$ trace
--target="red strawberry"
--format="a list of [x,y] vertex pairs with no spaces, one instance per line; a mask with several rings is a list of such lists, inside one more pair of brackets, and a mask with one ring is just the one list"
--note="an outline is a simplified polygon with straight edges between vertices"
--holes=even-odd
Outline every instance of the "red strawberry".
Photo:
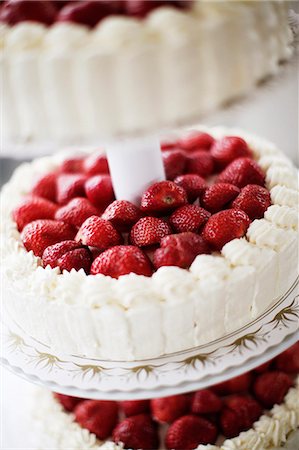
[[156,269],[163,266],[177,266],[181,268],[189,268],[197,255],[210,252],[207,244],[202,237],[197,234],[189,232],[188,232],[167,236],[162,239],[160,245],[161,247],[156,250],[154,254],[154,265]]
[[201,202],[202,206],[207,210],[213,213],[217,212],[228,207],[230,202],[236,198],[240,192],[240,190],[238,187],[228,183],[218,183],[212,185],[207,188],[202,197]]
[[75,238],[76,241],[81,243],[85,245],[96,247],[102,250],[108,249],[108,248],[122,243],[122,237],[113,226],[110,222],[103,219],[97,216],[90,216],[81,226]]
[[42,176],[36,180],[31,191],[32,194],[36,196],[41,197],[54,202],[56,201],[56,184],[57,174],[58,173],[54,172]]
[[227,438],[232,438],[237,437],[240,433],[242,429],[241,425],[240,425],[238,416],[235,411],[231,410],[228,408],[224,408],[221,413],[220,420],[220,424],[222,432],[223,435]]
[[214,138],[210,135],[207,133],[202,132],[194,130],[190,132],[189,132],[180,138],[178,142],[178,145],[185,150],[190,151],[205,150],[209,150],[213,144],[214,142]]
[[47,25],[51,25],[55,21],[56,13],[56,9],[51,1],[41,1],[35,0],[33,1],[16,0],[12,1],[8,1],[4,3],[0,11],[0,21],[11,25],[11,26],[24,21],[39,22]]
[[84,187],[86,179],[86,176],[79,174],[60,174],[57,179],[57,202],[60,204],[65,204],[70,200],[75,197],[85,197],[85,191]]
[[270,408],[275,404],[279,404],[283,401],[284,397],[289,389],[292,385],[292,380],[290,376],[280,371],[274,371],[270,372],[263,373],[256,378],[253,388],[254,389],[254,393],[257,398],[265,407]]
[[144,193],[141,199],[141,211],[148,213],[156,213],[165,214],[187,203],[187,196],[185,190],[173,182],[171,181],[163,181],[155,183],[147,189]]
[[54,393],[54,396],[64,408],[66,411],[71,412],[72,412],[79,403],[83,401],[83,399],[82,398],[74,397],[62,394],[56,393]]
[[134,245],[139,247],[148,246],[159,244],[162,238],[172,233],[171,227],[169,225],[165,220],[159,218],[146,216],[140,219],[132,228],[130,234],[130,242]]
[[244,211],[239,210],[235,209],[229,209],[227,210],[221,211],[211,216],[208,220],[204,228],[202,236],[207,242],[212,247],[216,250],[220,251],[223,246],[228,242],[236,238],[239,238],[245,235],[250,223],[250,219],[249,218]]
[[130,202],[125,200],[116,200],[108,206],[102,215],[102,218],[110,221],[117,230],[121,232],[125,232],[129,231],[134,224],[140,219],[142,215],[140,209]]
[[214,170],[214,164],[213,159],[210,153],[204,150],[198,150],[188,155],[187,163],[186,168],[187,173],[197,174],[201,176],[206,177],[212,174]]
[[173,212],[169,219],[169,223],[175,231],[179,233],[189,231],[197,233],[203,224],[207,221],[211,214],[204,209],[196,205],[186,205],[179,208]]
[[258,402],[250,396],[246,394],[244,395],[239,394],[235,394],[225,400],[226,405],[228,408],[236,413],[241,430],[244,431],[250,428],[256,420],[260,417],[262,413],[262,409]]
[[91,253],[88,248],[86,248],[77,243],[78,242],[67,240],[69,241],[63,241],[48,247],[44,250],[42,257],[44,268],[49,264],[52,268],[59,267],[62,271],[64,270],[71,271],[72,269],[77,270],[83,269],[87,273],[89,273],[90,268],[92,260],[91,259]]
[[121,402],[121,406],[126,417],[138,415],[139,414],[148,413],[150,409],[150,401],[148,400],[129,400],[127,401],[123,401]]
[[94,153],[85,159],[83,164],[83,168],[85,173],[90,176],[102,174],[109,174],[109,168],[107,158],[102,154],[104,153]]
[[85,186],[85,190],[87,197],[93,205],[94,204],[96,207],[104,209],[115,199],[111,178],[110,175],[98,175],[90,178],[86,181]]
[[215,392],[222,395],[226,395],[231,394],[248,391],[250,387],[252,380],[252,376],[251,372],[247,372],[245,373],[213,386],[212,387],[211,389]]
[[234,160],[219,174],[217,182],[230,183],[235,185],[241,188],[249,184],[255,184],[259,185],[264,186],[265,180],[265,176],[262,170],[257,163],[253,160],[249,158],[245,157],[241,157]]
[[83,157],[76,157],[78,158],[65,159],[61,165],[60,170],[62,173],[81,173],[83,170],[83,161],[84,161]]
[[257,185],[250,184],[241,189],[240,193],[235,199],[232,203],[232,208],[236,208],[244,211],[248,216],[251,220],[258,219],[263,217],[265,212],[271,204],[271,200],[270,193],[267,189],[261,186]]
[[28,252],[32,250],[35,255],[41,257],[45,249],[49,246],[62,241],[67,240],[71,240],[74,238],[75,232],[74,228],[68,224],[66,224],[63,222],[51,220],[36,220],[26,225],[23,230],[21,234],[22,241]]
[[161,150],[164,152],[165,151],[172,150],[176,150],[178,149],[178,145],[176,140],[165,140],[160,143]]
[[192,400],[191,409],[192,413],[197,414],[203,414],[216,413],[220,411],[222,407],[222,402],[221,398],[217,396],[214,392],[208,389],[203,389],[195,392]]
[[23,199],[22,203],[15,208],[12,212],[13,218],[17,224],[19,232],[23,229],[25,225],[35,220],[40,219],[54,219],[55,213],[57,209],[57,205],[50,201],[36,196],[31,196]]
[[159,445],[159,438],[158,433],[157,426],[152,420],[150,416],[145,414],[141,414],[139,415],[132,416],[125,419],[117,425],[113,432],[112,436],[115,443],[123,443],[125,448],[133,450],[144,449],[158,449]]
[[69,201],[66,205],[61,207],[57,210],[55,215],[55,219],[63,221],[72,225],[75,227],[79,228],[85,220],[89,217],[93,215],[100,215],[100,212],[90,203],[88,199],[79,197],[77,197]]
[[124,245],[113,247],[100,254],[94,261],[92,264],[90,273],[94,275],[100,273],[115,278],[131,273],[134,273],[139,275],[150,276],[152,275],[152,268],[151,263],[147,256],[138,248],[134,246]]
[[226,136],[222,138],[215,141],[211,148],[211,155],[213,156],[216,166],[219,170],[225,169],[224,168],[235,159],[241,157],[251,157],[252,155],[250,150],[246,142],[242,138],[235,136]]
[[180,186],[186,191],[188,199],[189,202],[192,203],[203,194],[207,186],[206,182],[205,182],[204,178],[203,178],[196,174],[185,174],[177,177],[174,180],[175,183]]
[[151,402],[151,408],[152,416],[156,421],[170,423],[174,422],[178,418],[188,413],[190,404],[189,397],[186,395],[174,395],[168,397],[152,399]]
[[93,27],[104,18],[110,14],[119,12],[113,7],[114,3],[118,4],[118,2],[102,1],[97,1],[93,0],[93,1],[76,2],[72,2],[61,9],[56,20],[59,22],[69,22],[81,24]]
[[275,365],[278,370],[281,370],[288,373],[293,373],[298,374],[299,372],[299,342],[298,342],[286,350],[278,356],[276,357],[275,361]]
[[166,449],[179,450],[192,450],[201,444],[212,444],[215,442],[217,435],[217,429],[215,425],[206,419],[204,418],[192,415],[187,415],[178,419],[172,424],[168,428],[165,440]]
[[274,360],[271,360],[267,362],[263,364],[262,364],[259,366],[254,368],[254,373],[258,373],[258,374],[266,372],[270,370],[270,367],[273,361]]
[[76,421],[84,428],[88,429],[90,432],[95,434],[100,440],[106,439],[110,436],[114,427],[116,426],[118,418],[118,407],[117,403],[113,401],[95,400],[84,400],[76,407],[74,412]]
[[164,151],[162,155],[167,180],[172,180],[183,173],[186,165],[186,157],[182,151],[177,149],[178,150],[172,150],[168,151]]

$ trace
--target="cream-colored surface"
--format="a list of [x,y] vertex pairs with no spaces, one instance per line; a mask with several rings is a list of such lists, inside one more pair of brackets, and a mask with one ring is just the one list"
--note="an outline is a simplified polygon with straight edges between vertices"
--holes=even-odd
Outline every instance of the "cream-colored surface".
[[[117,280],[102,275],[88,276],[82,271],[75,271],[60,273],[59,269],[43,268],[40,259],[25,250],[10,212],[30,189],[34,175],[47,172],[54,168],[66,157],[67,152],[52,157],[42,158],[19,167],[8,184],[3,189],[1,200],[2,205],[1,228],[2,254],[3,258],[4,302],[9,313],[25,331],[38,340],[49,345],[56,352],[108,359],[124,360],[145,359],[189,348],[209,342],[241,327],[262,313],[275,299],[286,291],[296,278],[298,266],[297,223],[297,190],[284,186],[297,178],[296,169],[289,164],[287,180],[279,176],[279,183],[271,189],[273,206],[266,212],[265,219],[253,221],[248,230],[246,238],[232,241],[224,246],[221,254],[201,255],[196,258],[189,271],[174,267],[162,267],[150,278],[129,274]],[[281,159],[288,159],[271,143],[236,130],[216,128],[206,130],[215,136],[238,134],[245,138],[254,152],[257,161],[264,157],[273,158],[273,164],[269,163],[265,173],[280,171]],[[282,208],[281,214],[273,213],[273,209]],[[277,189],[284,190],[283,196]]]

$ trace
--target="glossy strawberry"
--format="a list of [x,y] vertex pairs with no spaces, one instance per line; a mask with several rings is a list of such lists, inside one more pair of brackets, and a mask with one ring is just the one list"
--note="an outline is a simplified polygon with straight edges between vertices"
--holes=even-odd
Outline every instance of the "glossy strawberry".
[[115,246],[100,254],[93,262],[91,268],[91,274],[95,275],[99,273],[115,278],[131,273],[134,273],[139,275],[150,276],[152,275],[152,267],[149,259],[138,247],[127,245],[120,246]]
[[56,200],[56,186],[57,172],[52,172],[54,173],[50,173],[43,175],[37,179],[33,185],[31,192],[33,195],[44,198],[53,202],[57,201]]
[[144,193],[141,199],[141,210],[148,214],[154,213],[155,214],[166,214],[183,205],[187,203],[187,196],[185,190],[173,182],[171,181],[163,181],[155,183],[147,189]]
[[226,136],[222,138],[215,141],[211,148],[211,154],[213,157],[216,164],[217,169],[220,170],[224,169],[225,167],[235,159],[241,157],[251,157],[252,154],[246,142],[242,138],[235,136]]
[[187,173],[197,174],[203,177],[207,177],[213,173],[214,169],[214,162],[212,157],[210,153],[204,150],[199,150],[189,154],[187,159],[186,170]]
[[207,210],[213,213],[220,211],[229,207],[231,201],[232,201],[237,197],[241,190],[237,186],[227,183],[217,183],[208,187],[205,191],[201,199],[201,205]]
[[85,245],[96,247],[102,250],[108,249],[108,248],[122,243],[122,237],[109,221],[107,221],[97,216],[92,216],[87,219],[83,223],[77,233],[75,240]]
[[92,260],[91,253],[89,249],[79,244],[75,241],[67,240],[69,241],[63,241],[50,246],[45,249],[42,256],[43,264],[45,268],[48,264],[51,268],[58,267],[62,270],[70,271],[73,269],[77,271],[83,269],[87,273],[89,273],[90,268]]
[[51,220],[38,220],[31,222],[25,226],[21,234],[22,241],[28,252],[32,250],[35,255],[41,257],[45,249],[51,245],[55,244],[62,241],[69,240],[73,240],[75,233],[75,229],[71,226],[63,222]]
[[241,188],[249,184],[255,184],[259,185],[264,186],[265,180],[265,176],[262,170],[257,163],[253,160],[249,158],[245,157],[241,157],[236,159],[229,164],[219,175],[217,180],[218,182],[227,183],[233,184]]
[[209,245],[216,250],[220,251],[223,246],[228,242],[236,238],[239,238],[245,235],[248,228],[250,224],[250,220],[244,211],[239,210],[235,209],[230,209],[221,211],[211,216],[208,220],[204,228],[202,235]]
[[56,398],[66,411],[70,412],[74,412],[73,411],[78,404],[83,400],[82,398],[74,397],[58,393],[53,393],[54,397]]
[[130,242],[134,245],[141,247],[154,245],[160,243],[161,239],[168,235],[172,233],[171,227],[169,225],[165,220],[159,218],[147,216],[140,219],[132,228],[130,234]]
[[205,414],[216,413],[220,411],[222,407],[222,402],[221,398],[210,389],[203,389],[195,392],[192,399],[191,408],[192,413],[197,414]]
[[226,438],[233,438],[237,436],[238,436],[242,429],[241,425],[239,422],[238,416],[236,412],[230,409],[225,407],[222,411],[221,413],[220,420],[220,425],[222,433]]
[[60,204],[65,204],[73,198],[76,197],[85,197],[85,189],[84,187],[86,179],[85,175],[79,174],[62,174],[57,177],[57,202]]
[[258,402],[248,394],[235,394],[225,399],[225,403],[228,408],[236,413],[238,423],[240,427],[240,431],[244,431],[250,428],[256,420],[260,417],[262,413],[262,409]]
[[124,448],[135,450],[144,449],[159,449],[159,440],[157,426],[152,420],[150,416],[145,414],[141,414],[135,416],[129,417],[120,422],[113,431],[112,437],[115,443],[123,443]]
[[57,205],[54,203],[46,199],[34,196],[29,196],[24,198],[22,202],[12,211],[12,216],[17,224],[19,232],[24,228],[25,225],[35,220],[40,219],[54,219],[55,213],[57,209]]
[[5,2],[0,10],[0,22],[6,23],[11,26],[24,21],[38,22],[42,23],[46,25],[51,25],[55,20],[56,15],[57,11],[51,1],[42,1],[36,0],[32,1],[20,0],[11,0],[6,2]]
[[245,373],[240,375],[223,382],[213,386],[212,387],[211,389],[215,392],[222,395],[226,395],[243,392],[248,391],[252,382],[252,376],[251,372],[247,372]]
[[295,373],[295,374],[299,373],[299,342],[298,342],[292,346],[275,358],[274,363],[277,369],[288,373]]
[[175,149],[168,151],[164,151],[162,154],[165,171],[166,177],[168,180],[172,180],[183,173],[185,168],[187,160],[185,154],[180,150],[176,150]]
[[211,214],[207,211],[199,206],[195,205],[186,205],[179,208],[173,212],[169,219],[169,223],[174,230],[179,233],[188,231],[197,233],[200,229],[207,221]]
[[168,429],[165,440],[166,448],[173,450],[194,450],[199,444],[212,444],[215,442],[217,435],[217,429],[215,425],[206,419],[198,416],[190,415],[186,415],[176,420],[173,424],[171,424]]
[[267,189],[261,186],[257,185],[250,184],[241,189],[240,193],[235,199],[232,203],[232,208],[236,208],[244,211],[248,216],[251,220],[258,219],[263,217],[265,212],[271,204],[271,200],[270,193]]
[[[72,2],[61,9],[57,19],[58,22],[69,22],[76,23],[88,26],[93,27],[98,24],[101,20],[111,14],[118,13],[118,10],[113,6],[114,2],[93,0],[93,1],[76,2]],[[119,2],[115,2],[116,4]]]
[[107,207],[110,203],[114,201],[114,193],[111,179],[110,175],[104,175],[97,175],[90,178],[86,181],[85,185],[85,189],[86,195],[90,202],[98,208],[103,209]]
[[55,215],[55,219],[63,221],[70,224],[77,228],[79,228],[85,220],[89,217],[93,215],[100,215],[100,213],[95,206],[90,203],[88,199],[80,197],[76,197],[69,201],[66,205],[61,207],[56,211]]
[[174,180],[175,183],[183,188],[186,192],[188,199],[189,202],[192,203],[197,199],[202,196],[207,186],[206,181],[200,176],[196,174],[186,174],[176,177]]
[[100,175],[105,174],[109,174],[109,168],[107,159],[103,154],[103,152],[97,152],[99,153],[94,153],[85,159],[83,165],[83,169],[85,173],[89,176]]
[[263,406],[267,408],[271,408],[275,404],[280,404],[289,389],[292,385],[292,380],[290,376],[283,372],[279,371],[274,371],[270,372],[263,373],[257,377],[253,386],[254,393],[257,399],[261,402]]
[[128,201],[124,200],[116,200],[110,204],[106,209],[102,215],[102,218],[110,221],[117,230],[121,232],[125,232],[129,231],[134,224],[141,218],[142,214],[139,208],[132,203]]
[[95,400],[85,400],[78,405],[75,409],[75,420],[84,428],[88,429],[90,432],[95,434],[100,440],[106,439],[110,436],[114,427],[116,426],[118,418],[118,407],[117,403],[113,401]]
[[145,413],[148,413],[150,410],[150,400],[130,400],[126,401],[123,401],[120,403],[124,413],[127,417],[133,416]]
[[75,157],[77,158],[73,158],[65,159],[62,163],[60,167],[60,171],[63,173],[81,173],[83,170],[83,161],[84,161],[83,157]]
[[196,130],[192,130],[181,137],[178,141],[178,145],[182,148],[187,151],[208,150],[210,149],[214,142],[214,138],[210,135],[207,133],[201,132]]
[[190,404],[189,397],[186,395],[175,395],[167,397],[152,399],[150,405],[151,403],[151,408],[152,416],[155,420],[164,423],[171,423],[178,418],[188,413]]

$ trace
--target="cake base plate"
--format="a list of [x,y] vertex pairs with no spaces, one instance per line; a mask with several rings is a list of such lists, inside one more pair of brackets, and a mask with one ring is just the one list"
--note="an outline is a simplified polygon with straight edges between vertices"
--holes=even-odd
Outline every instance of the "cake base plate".
[[299,302],[298,287],[299,279],[297,279],[288,291],[281,297],[260,317],[233,333],[208,344],[159,358],[130,362],[108,361],[56,354],[48,347],[25,334],[18,326],[6,317],[3,326],[1,363],[8,369],[31,382],[45,386],[53,391],[84,398],[117,400],[161,397],[201,389],[226,380],[250,370],[271,359],[299,340]]

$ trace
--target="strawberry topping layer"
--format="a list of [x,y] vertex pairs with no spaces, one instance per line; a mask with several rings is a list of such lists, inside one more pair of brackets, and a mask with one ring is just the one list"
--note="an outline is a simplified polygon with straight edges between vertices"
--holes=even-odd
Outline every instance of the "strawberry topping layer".
[[[82,269],[88,274],[102,274],[117,278],[122,275],[132,273],[149,276],[161,266],[175,266],[188,269],[197,255],[220,251],[227,242],[244,236],[252,220],[261,218],[271,204],[270,193],[264,186],[265,176],[262,170],[252,158],[252,151],[243,139],[232,135],[216,140],[207,133],[194,131],[183,134],[177,141],[160,143],[167,180],[154,183],[143,192],[139,204],[135,205],[124,199],[116,200],[106,158],[100,151],[85,157],[81,156],[67,159],[54,171],[34,180],[31,192],[12,213],[27,250],[42,258],[44,266],[58,267],[62,270]],[[53,249],[57,243],[62,243],[58,248],[67,248],[66,252],[54,258]],[[69,240],[74,240],[77,246],[69,249]]]

